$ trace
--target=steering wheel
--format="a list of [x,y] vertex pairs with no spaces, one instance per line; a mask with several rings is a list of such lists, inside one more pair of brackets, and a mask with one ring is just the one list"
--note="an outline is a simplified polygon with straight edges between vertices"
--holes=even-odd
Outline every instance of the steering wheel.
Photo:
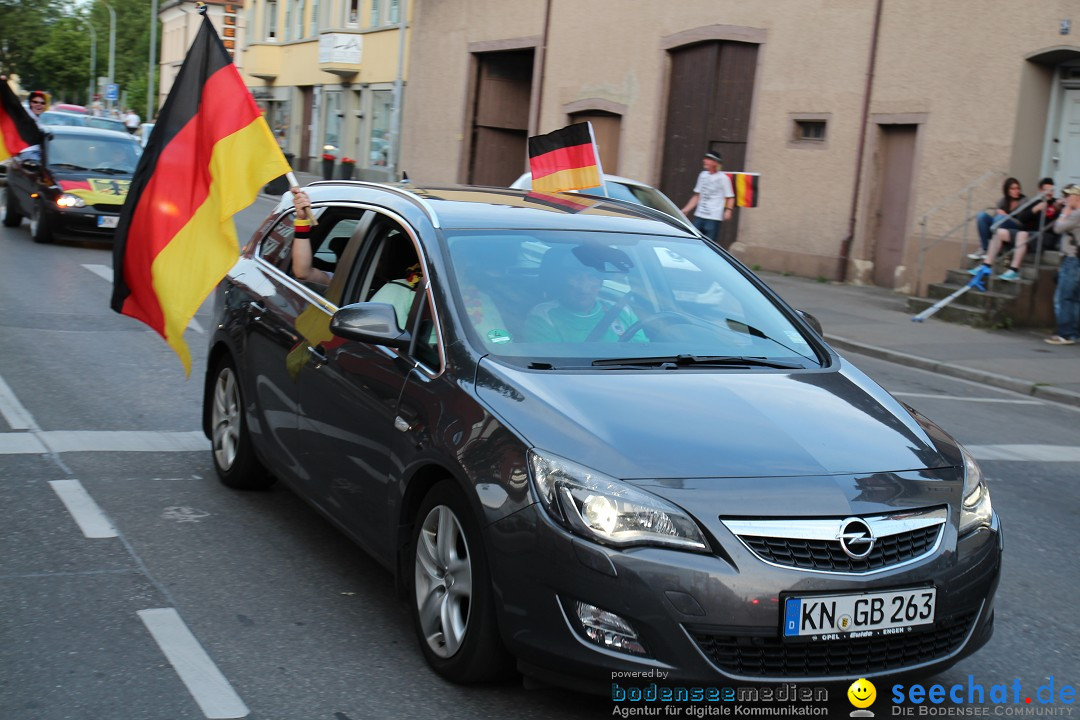
[[660,311],[647,318],[640,319],[627,328],[619,339],[619,342],[627,342],[639,331],[655,325],[659,326],[661,321],[667,321],[662,324],[679,324],[694,325],[707,328],[715,328],[711,324],[689,315],[680,312],[670,311]]

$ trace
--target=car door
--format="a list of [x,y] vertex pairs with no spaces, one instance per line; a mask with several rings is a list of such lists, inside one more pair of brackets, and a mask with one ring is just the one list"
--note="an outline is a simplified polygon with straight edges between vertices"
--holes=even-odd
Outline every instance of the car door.
[[[273,471],[284,471],[295,484],[306,485],[310,479],[301,458],[301,442],[296,431],[299,408],[298,372],[308,357],[308,339],[319,318],[329,318],[337,307],[329,297],[341,283],[335,280],[329,287],[297,281],[291,274],[291,250],[294,214],[289,212],[284,214],[262,239],[256,249],[258,272],[252,276],[242,275],[237,281],[246,286],[246,296],[241,300],[246,314],[242,375],[250,379],[249,394],[255,402],[256,432],[263,436],[262,451]],[[331,273],[336,269],[336,255],[330,248],[342,235],[347,239],[362,221],[366,211],[360,208],[338,208],[316,207],[315,212],[319,222],[311,237],[315,261]]]
[[[400,474],[401,460],[390,451],[402,424],[397,409],[406,379],[417,363],[410,353],[384,346],[333,338],[309,347],[309,359],[300,370],[301,417],[299,430],[304,446],[303,461],[312,477],[312,500],[330,514],[341,526],[376,555],[383,555],[395,518],[390,518],[388,490]],[[372,300],[381,288],[404,275],[407,268],[420,260],[414,231],[402,219],[377,212],[360,248],[346,284],[342,304]],[[417,298],[427,296],[420,281],[405,312],[407,323],[416,319]],[[328,337],[329,318],[325,318],[326,332],[313,338]]]

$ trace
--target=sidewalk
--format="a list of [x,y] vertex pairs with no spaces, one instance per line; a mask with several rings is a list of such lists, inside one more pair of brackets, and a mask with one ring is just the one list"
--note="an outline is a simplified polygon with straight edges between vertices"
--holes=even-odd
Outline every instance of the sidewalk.
[[916,324],[905,306],[906,296],[884,288],[837,284],[761,271],[756,273],[792,306],[812,314],[821,322],[827,341],[840,352],[848,351],[1080,407],[1080,346],[1052,346],[1042,341],[1052,330],[1041,331],[1028,329],[1006,330],[983,330],[932,319]]

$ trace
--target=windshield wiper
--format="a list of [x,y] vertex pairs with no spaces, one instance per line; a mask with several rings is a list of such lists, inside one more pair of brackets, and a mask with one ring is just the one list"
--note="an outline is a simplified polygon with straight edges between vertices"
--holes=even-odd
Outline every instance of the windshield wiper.
[[95,167],[92,171],[108,174],[127,174],[131,172],[129,169],[123,168],[101,167]]
[[681,355],[637,358],[616,358],[593,360],[592,365],[596,367],[626,367],[630,368],[647,367],[675,368],[682,367],[764,367],[778,369],[804,369],[802,364],[758,357],[736,356],[700,356],[688,354]]
[[85,167],[69,163],[49,163],[50,167],[54,169],[58,169],[62,168],[77,171],[85,171],[90,169]]

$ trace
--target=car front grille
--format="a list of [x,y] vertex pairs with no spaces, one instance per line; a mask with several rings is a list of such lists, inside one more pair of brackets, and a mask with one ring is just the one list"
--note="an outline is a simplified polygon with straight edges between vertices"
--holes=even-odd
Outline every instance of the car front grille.
[[934,547],[943,526],[939,525],[901,533],[878,539],[867,558],[855,559],[844,553],[838,541],[776,537],[740,536],[741,540],[758,556],[775,564],[803,569],[842,572],[863,572],[890,567],[919,557]]
[[776,637],[736,636],[687,628],[701,650],[712,663],[726,673],[745,677],[764,678],[797,678],[851,676],[900,669],[943,658],[956,651],[966,637],[977,614],[977,609],[940,620],[930,628],[905,634],[820,641],[785,642]]
[[873,516],[810,518],[720,518],[724,525],[757,557],[771,564],[806,571],[858,574],[877,572],[917,560],[932,553],[942,538],[948,515],[946,507],[901,510]]

